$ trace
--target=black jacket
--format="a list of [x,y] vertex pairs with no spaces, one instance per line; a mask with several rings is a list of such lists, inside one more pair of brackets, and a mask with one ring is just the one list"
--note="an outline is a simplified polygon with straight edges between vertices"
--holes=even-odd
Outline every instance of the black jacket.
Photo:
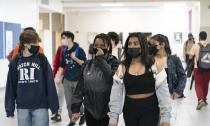
[[115,73],[117,69],[119,64],[117,58],[111,55],[106,59],[102,56],[99,56],[94,59],[85,62],[82,68],[81,77],[79,81],[73,96],[72,112],[75,113],[79,113],[80,109],[80,107],[83,103],[87,111],[90,112],[93,117],[98,120],[104,118],[107,114],[109,110],[108,103],[109,103],[111,90],[113,83],[113,76]]

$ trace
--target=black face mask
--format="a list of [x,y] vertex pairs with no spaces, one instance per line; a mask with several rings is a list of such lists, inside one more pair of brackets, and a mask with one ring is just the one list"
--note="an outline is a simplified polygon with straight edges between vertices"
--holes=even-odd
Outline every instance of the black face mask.
[[39,50],[40,46],[32,45],[31,44],[31,49],[30,47],[29,51],[31,54],[36,54]]
[[158,51],[157,46],[158,45],[152,44],[149,46],[149,54],[152,55],[156,55]]
[[[97,48],[93,48],[94,55],[95,54],[99,51],[98,50]],[[106,49],[102,49],[104,53],[105,56],[108,52],[108,50]]]
[[141,55],[140,51],[139,53],[140,48],[128,48],[128,52],[127,50],[128,55],[132,57],[133,58],[135,58]]

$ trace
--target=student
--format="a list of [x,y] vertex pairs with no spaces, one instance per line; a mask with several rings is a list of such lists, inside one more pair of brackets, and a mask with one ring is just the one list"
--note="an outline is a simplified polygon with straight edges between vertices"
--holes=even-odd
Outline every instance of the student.
[[37,33],[31,30],[27,30],[20,34],[20,53],[14,58],[12,60],[9,65],[9,69],[6,87],[5,102],[5,107],[8,118],[14,118],[15,104],[16,102],[17,106],[17,112],[18,126],[49,126],[49,121],[48,108],[50,108],[53,114],[57,114],[59,106],[58,103],[58,98],[53,77],[52,70],[48,61],[46,57],[38,52],[39,48],[39,44],[38,41],[39,37]]
[[108,126],[109,122],[109,118],[107,114],[109,110],[108,104],[109,102],[112,84],[113,84],[113,76],[118,67],[118,62],[117,58],[111,55],[112,49],[111,41],[108,35],[102,33],[97,35],[94,40],[93,47],[94,52],[95,56],[92,60],[86,62],[83,66],[81,77],[73,97],[74,98],[74,102],[72,105],[72,113],[73,111],[72,119],[75,120],[80,116],[79,112],[79,108],[83,102],[85,106],[85,114],[86,122],[87,126]]
[[[65,40],[68,44],[68,46],[67,48],[63,50],[59,70],[57,73],[57,75],[56,84],[59,85],[61,81],[63,81],[64,91],[66,102],[68,111],[69,119],[70,117],[70,122],[68,126],[72,126],[76,124],[71,120],[72,114],[71,108],[72,102],[72,97],[77,85],[78,81],[80,78],[81,68],[82,64],[86,61],[86,55],[84,51],[78,44],[74,42],[74,34],[68,31],[64,31],[61,35],[64,42]],[[80,120],[80,125],[84,124],[85,120],[84,116],[82,116]],[[83,115],[83,106],[81,106],[80,114]],[[62,74],[64,70],[65,66],[66,67],[65,74],[64,72],[64,76],[62,79]]]
[[188,36],[188,40],[184,43],[183,54],[184,59],[187,64],[189,60],[189,54],[192,47],[195,43],[194,38],[191,32],[190,34],[189,32]]
[[147,41],[145,37],[142,33],[131,33],[128,37],[125,44],[125,50],[124,55],[125,59],[118,69],[114,77],[114,82],[111,93],[110,102],[110,114],[109,112],[110,121],[109,126],[117,126],[120,114],[123,110],[124,121],[126,126],[157,126],[159,118],[159,106],[160,108],[161,122],[161,126],[170,126],[170,122],[171,102],[167,82],[167,76],[165,71],[163,67],[159,66],[153,65],[154,61],[149,55]]
[[[203,107],[208,105],[207,100],[208,91],[210,79],[210,42],[209,44],[206,40],[207,38],[207,34],[205,31],[201,31],[203,32],[200,32],[199,37],[200,42],[196,44],[194,44],[190,52],[190,59],[192,59],[194,55],[195,56],[194,61],[194,71],[195,87],[196,93],[198,100],[197,110],[201,110]],[[206,70],[204,69],[202,69],[201,62],[204,62],[206,66],[208,66]],[[205,55],[202,55],[204,51]],[[201,51],[203,52],[200,52]]]
[[171,52],[169,41],[167,37],[163,35],[159,34],[156,35],[155,34],[152,38],[154,41],[154,45],[156,45],[152,47],[155,47],[153,51],[153,55],[155,56],[155,60],[157,63],[157,65],[161,65],[165,68],[167,75],[167,80],[169,88],[170,94],[171,94],[173,99],[176,99],[184,96],[183,94],[185,87],[187,78],[181,61],[180,58],[175,55],[172,55]]
[[[54,61],[53,66],[53,75],[55,79],[56,77],[56,75],[58,71],[60,65],[61,59],[62,56],[61,56],[64,49],[67,48],[68,44],[69,43],[64,40],[64,36],[61,35],[62,41],[62,45],[58,47]],[[53,120],[57,122],[61,121],[61,116],[62,110],[64,99],[64,89],[62,81],[63,82],[62,80],[58,86],[57,84],[57,89],[59,101],[59,108],[58,113],[57,115],[53,115],[51,118],[51,120]],[[64,70],[61,77],[62,79],[65,72],[65,67]]]
[[110,36],[112,45],[112,55],[114,56],[119,60],[121,60],[122,52],[122,46],[119,42],[119,35],[115,32],[109,32],[108,35]]

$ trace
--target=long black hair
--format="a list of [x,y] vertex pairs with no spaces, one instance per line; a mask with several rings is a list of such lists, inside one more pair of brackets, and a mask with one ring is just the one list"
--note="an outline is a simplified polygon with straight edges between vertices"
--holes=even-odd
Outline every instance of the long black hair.
[[149,57],[149,52],[147,40],[146,38],[142,33],[138,32],[139,33],[130,33],[125,43],[125,46],[123,55],[125,59],[123,59],[125,60],[121,63],[124,64],[127,69],[130,65],[132,60],[132,57],[128,55],[128,46],[129,40],[131,37],[135,37],[138,38],[139,43],[141,48],[141,60],[142,64],[144,64],[146,68],[151,68],[151,67],[154,63],[154,58],[150,56]]
[[109,56],[112,52],[112,48],[111,39],[107,34],[102,33],[97,35],[96,34],[93,45],[95,45],[96,38],[97,40],[98,38],[103,40],[104,44],[105,47],[105,42],[107,44],[109,48],[108,53]]
[[171,55],[172,52],[170,46],[169,41],[167,36],[160,34],[159,34],[152,36],[151,40],[152,39],[153,39],[159,42],[161,46],[162,43],[165,43],[165,49],[166,53]]

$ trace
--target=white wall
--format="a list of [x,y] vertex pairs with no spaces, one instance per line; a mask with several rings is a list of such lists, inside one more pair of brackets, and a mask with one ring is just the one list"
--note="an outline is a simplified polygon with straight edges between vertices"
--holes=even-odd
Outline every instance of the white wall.
[[[151,32],[154,34],[161,33],[166,35],[169,37],[171,45],[173,52],[179,54],[177,55],[182,56],[182,44],[173,44],[173,38],[174,32],[183,32],[183,36],[184,36],[183,40],[187,40],[189,19],[188,13],[189,9],[184,8],[172,7],[165,7],[157,9],[145,9],[140,11],[118,12],[66,12],[66,30],[69,30],[75,33],[75,31],[80,31],[76,36],[75,41],[78,41],[83,48],[87,51],[88,50],[87,37],[87,32],[99,32],[97,33],[103,32],[107,33],[109,31],[124,32],[124,42],[129,32],[138,32],[136,31],[145,32]],[[195,32],[200,28],[199,23],[193,27]]]
[[[37,0],[0,0],[0,21],[6,22],[19,23],[23,26],[21,27],[26,27],[31,26],[37,29],[38,29],[38,17],[39,11],[38,4]],[[6,58],[5,60],[0,60],[0,64],[1,68],[0,73],[0,87],[5,86],[7,77],[8,66],[8,62]]]

